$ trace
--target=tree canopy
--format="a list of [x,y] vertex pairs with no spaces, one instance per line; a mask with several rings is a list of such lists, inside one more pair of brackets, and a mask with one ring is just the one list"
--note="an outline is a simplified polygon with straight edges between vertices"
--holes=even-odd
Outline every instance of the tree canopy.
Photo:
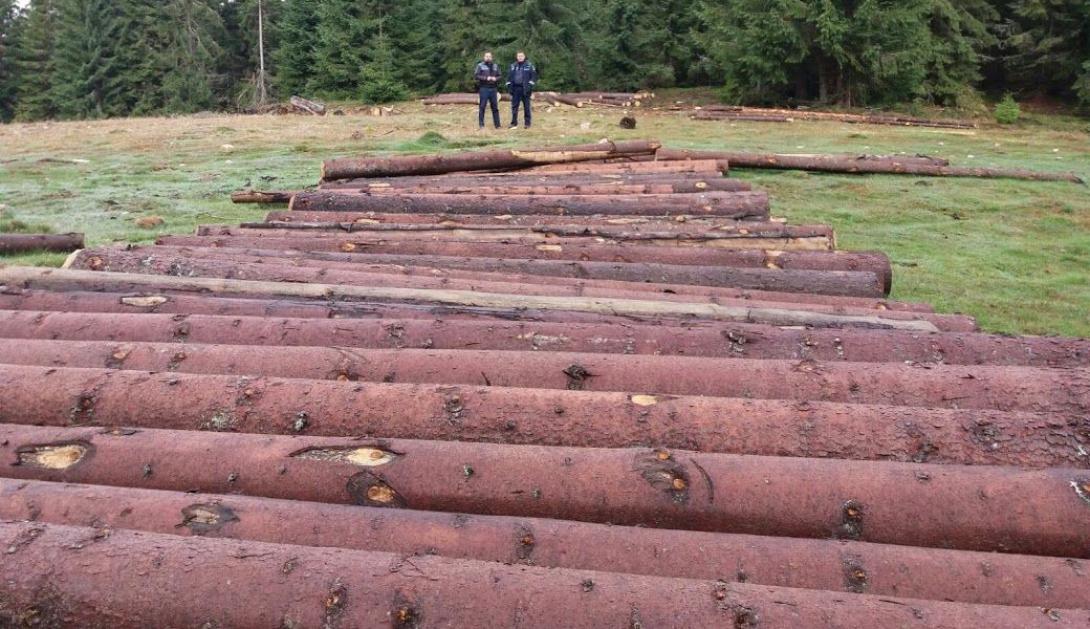
[[881,105],[914,101],[954,105],[973,100],[978,92],[1045,95],[1090,107],[1090,0],[606,0],[596,3],[559,0],[167,0],[151,3],[134,0],[0,0],[0,121],[95,117],[245,108],[267,92],[280,99],[295,94],[321,98],[384,102],[441,90],[470,90],[472,67],[484,50],[492,50],[502,66],[524,49],[540,70],[539,88],[561,90],[629,90],[678,86],[714,86],[731,102],[776,104],[807,102],[840,105]]

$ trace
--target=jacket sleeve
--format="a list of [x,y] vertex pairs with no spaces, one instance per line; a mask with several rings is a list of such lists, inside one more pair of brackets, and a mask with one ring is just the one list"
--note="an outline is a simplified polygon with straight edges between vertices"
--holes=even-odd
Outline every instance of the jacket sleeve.
[[488,73],[487,67],[486,67],[481,64],[476,64],[474,72],[474,80],[480,82],[486,81]]
[[538,78],[536,67],[531,63],[529,66],[529,80],[528,82],[530,86],[535,86]]

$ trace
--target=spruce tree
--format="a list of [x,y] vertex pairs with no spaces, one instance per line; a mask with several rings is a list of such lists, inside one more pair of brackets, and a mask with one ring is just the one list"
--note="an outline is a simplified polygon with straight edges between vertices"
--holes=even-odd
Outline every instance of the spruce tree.
[[388,38],[380,27],[379,32],[373,39],[369,57],[362,68],[360,80],[360,95],[365,102],[372,103],[383,103],[406,99],[409,91],[398,77],[394,56],[395,53]]
[[1020,83],[1024,90],[1034,90],[1058,96],[1078,95],[1084,104],[1090,105],[1090,0],[1013,0],[1011,4],[1011,18],[1013,22],[1006,43],[1010,53],[1007,63],[1012,78]]
[[302,94],[305,90],[308,82],[316,71],[314,48],[319,17],[318,12],[319,0],[289,0],[283,6],[278,18],[272,22],[278,38],[278,43],[271,55],[276,70],[274,74],[273,83],[277,91],[283,95]]
[[166,113],[187,113],[214,108],[224,104],[225,85],[221,43],[225,38],[225,32],[221,18],[213,3],[208,0],[168,0],[161,5],[160,16],[153,27],[154,52],[147,61],[161,77],[161,84],[155,95],[157,102],[145,101],[143,107]]
[[53,60],[57,15],[53,0],[34,0],[27,7],[19,39],[16,48],[17,81],[16,86],[17,101],[15,105],[15,119],[27,121],[49,119],[57,116],[57,108],[54,103],[52,87],[53,77]]
[[0,0],[0,122],[8,122],[13,118],[17,94],[17,88],[19,76],[16,61],[16,53],[19,31],[22,24],[22,12],[13,0]]
[[596,87],[609,90],[630,90],[668,86],[675,83],[675,69],[668,58],[669,44],[675,38],[670,31],[663,5],[650,3],[639,0],[610,0],[605,5],[599,28],[595,34],[592,46],[595,62],[594,73]]

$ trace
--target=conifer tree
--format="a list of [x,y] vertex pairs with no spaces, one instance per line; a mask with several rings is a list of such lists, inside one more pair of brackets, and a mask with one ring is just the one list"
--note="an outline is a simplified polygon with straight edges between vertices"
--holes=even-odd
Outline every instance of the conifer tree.
[[0,0],[0,122],[7,122],[13,118],[17,95],[18,71],[16,60],[16,53],[20,27],[22,26],[22,12],[13,0]]
[[398,77],[394,57],[394,51],[380,24],[380,31],[374,38],[370,58],[365,62],[361,72],[360,89],[360,95],[365,102],[372,103],[382,103],[406,99],[408,95],[408,90]]
[[35,0],[27,7],[16,49],[17,80],[16,87],[17,100],[14,110],[15,118],[23,121],[49,119],[58,115],[52,97],[53,63],[56,17],[55,0]]
[[319,0],[288,0],[283,6],[278,18],[272,22],[278,38],[278,43],[271,55],[276,70],[274,74],[273,83],[278,92],[287,96],[304,92],[311,77],[316,70],[314,48],[319,17],[318,12]]

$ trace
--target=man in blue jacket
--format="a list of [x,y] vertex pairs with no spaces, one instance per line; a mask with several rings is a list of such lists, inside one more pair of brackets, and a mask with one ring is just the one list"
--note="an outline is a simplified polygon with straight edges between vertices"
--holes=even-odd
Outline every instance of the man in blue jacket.
[[512,119],[510,129],[518,128],[518,113],[521,104],[524,112],[524,128],[530,128],[532,123],[531,100],[531,95],[537,80],[537,71],[533,64],[528,61],[524,52],[519,51],[516,56],[516,60],[509,68],[506,85],[512,102]]
[[498,83],[500,72],[498,65],[493,62],[492,52],[485,52],[482,61],[475,66],[474,78],[479,97],[479,129],[485,129],[485,114],[486,104],[490,106],[494,125],[498,130],[501,126],[498,105]]

